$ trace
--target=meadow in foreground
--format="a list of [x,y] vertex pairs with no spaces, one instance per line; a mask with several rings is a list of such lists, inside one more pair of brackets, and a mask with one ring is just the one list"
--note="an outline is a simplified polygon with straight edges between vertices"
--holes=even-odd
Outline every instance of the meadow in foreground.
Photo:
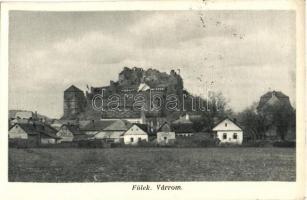
[[142,181],[295,181],[295,149],[291,148],[242,148],[119,148],[97,149],[57,148],[9,149],[9,181],[26,182],[112,182],[121,181],[125,182]]

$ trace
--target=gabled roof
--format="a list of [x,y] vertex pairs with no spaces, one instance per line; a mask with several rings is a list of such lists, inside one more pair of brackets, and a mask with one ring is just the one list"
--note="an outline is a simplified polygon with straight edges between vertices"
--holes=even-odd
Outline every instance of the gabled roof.
[[166,132],[171,131],[171,127],[169,123],[168,122],[164,122],[158,129],[157,132]]
[[95,135],[94,137],[99,134],[99,139],[109,139],[107,138],[112,139],[119,139],[123,134],[123,132],[121,131],[108,131],[104,132],[100,132],[96,134]]
[[148,130],[148,126],[145,124],[135,123],[132,125],[135,125],[139,127],[139,128],[145,132],[149,131]]
[[112,123],[108,126],[105,128],[103,129],[106,131],[124,131],[128,130],[131,126],[132,124],[126,120],[116,120],[116,121]]
[[18,123],[13,126],[14,128],[17,125],[21,127],[27,134],[32,135],[43,134],[50,137],[55,138],[60,138],[56,136],[57,130],[50,126],[51,125],[43,124],[36,124],[36,123],[20,124]]
[[81,134],[79,127],[75,125],[67,124],[63,124],[59,130],[59,131],[64,127],[65,127],[74,135]]
[[[227,117],[223,119],[216,124],[212,130],[214,131],[223,130],[243,130],[243,128],[236,122],[228,117]],[[227,128],[222,128],[218,129],[218,126],[224,122],[226,120],[227,120],[231,122],[234,126],[233,125],[232,129],[228,128],[231,126],[227,125]]]
[[110,125],[115,122],[114,120],[110,120],[102,121],[101,120],[95,121],[94,120],[90,122],[85,125],[86,126],[80,127],[80,130],[85,131],[101,131],[108,127]]
[[[139,124],[135,123],[134,124],[133,123],[129,129],[126,129],[128,130],[124,133],[122,134],[124,135],[128,134],[131,135],[144,135],[144,134],[148,135],[147,130],[147,125],[143,124]],[[134,128],[135,126],[139,128],[141,131],[137,130],[133,129],[135,130],[132,130],[133,126]]]
[[83,92],[83,91],[76,87],[77,86],[71,85],[70,87],[65,90],[65,92]]

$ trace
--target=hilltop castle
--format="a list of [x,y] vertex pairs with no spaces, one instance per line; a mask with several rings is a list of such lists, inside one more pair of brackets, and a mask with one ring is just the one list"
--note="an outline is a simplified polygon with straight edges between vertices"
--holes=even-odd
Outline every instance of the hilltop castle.
[[[135,67],[131,69],[126,67],[119,74],[118,81],[110,81],[109,86],[97,87],[91,87],[85,93],[81,90],[73,85],[64,91],[64,112],[63,119],[112,119],[116,118],[127,119],[135,119],[135,122],[140,122],[145,116],[147,120],[154,119],[154,123],[158,123],[159,119],[165,118],[166,114],[163,109],[158,110],[152,109],[163,106],[159,104],[163,104],[167,94],[174,94],[179,95],[183,93],[183,82],[181,76],[173,70],[171,70],[170,74],[160,72],[157,70],[151,69],[145,70]],[[121,98],[120,104],[116,110],[109,110],[112,105],[112,98]],[[135,98],[130,98],[135,96],[145,103],[141,104],[135,104]],[[93,101],[100,110],[95,110],[93,107]],[[148,100],[153,97],[160,97],[153,100]],[[100,98],[95,98],[98,94]],[[100,102],[106,102],[103,104]]]

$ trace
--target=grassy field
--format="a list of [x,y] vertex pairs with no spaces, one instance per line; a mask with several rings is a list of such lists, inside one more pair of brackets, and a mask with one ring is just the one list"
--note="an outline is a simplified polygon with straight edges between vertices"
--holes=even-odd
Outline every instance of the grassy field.
[[13,181],[26,182],[30,181],[39,182],[79,182],[134,181],[295,181],[295,149],[287,148],[123,148],[101,149],[83,149],[71,148],[43,149],[9,149],[9,181]]

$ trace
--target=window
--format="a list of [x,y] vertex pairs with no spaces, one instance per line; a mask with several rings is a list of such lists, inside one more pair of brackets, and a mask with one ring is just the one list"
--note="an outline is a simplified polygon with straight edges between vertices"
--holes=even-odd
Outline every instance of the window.
[[139,137],[138,140],[138,142],[141,142],[142,139]]
[[223,133],[223,138],[224,140],[227,139],[227,134],[225,133]]
[[225,127],[227,127],[227,123],[225,123]]
[[233,135],[233,139],[237,139],[237,133],[234,133]]
[[133,142],[134,140],[134,138],[130,138],[130,142]]
[[164,140],[167,140],[167,137],[164,137]]

